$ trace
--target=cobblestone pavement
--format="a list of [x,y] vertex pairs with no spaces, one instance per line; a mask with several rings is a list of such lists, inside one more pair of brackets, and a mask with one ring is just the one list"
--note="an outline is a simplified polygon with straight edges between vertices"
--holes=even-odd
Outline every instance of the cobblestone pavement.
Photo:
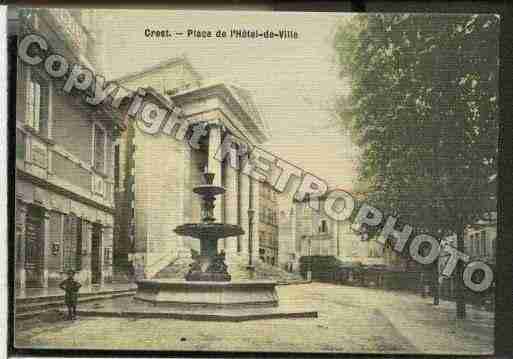
[[21,347],[44,348],[129,349],[148,350],[271,351],[320,352],[353,352],[488,354],[493,353],[493,314],[469,308],[467,320],[455,320],[455,304],[442,301],[441,306],[432,306],[430,298],[424,298],[411,294],[373,289],[314,283],[310,284],[283,286],[278,288],[281,301],[287,304],[298,303],[319,311],[319,318],[258,320],[238,323],[189,321],[165,319],[95,318],[85,317],[73,322],[64,321],[56,314],[49,314],[28,320],[17,321],[16,346]]

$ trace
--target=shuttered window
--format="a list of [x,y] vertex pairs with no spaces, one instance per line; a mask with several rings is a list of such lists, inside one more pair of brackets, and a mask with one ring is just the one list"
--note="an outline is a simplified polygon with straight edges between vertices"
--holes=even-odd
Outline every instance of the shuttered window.
[[26,154],[26,148],[25,141],[26,135],[22,132],[20,130],[16,129],[16,159],[23,160],[25,160]]
[[105,131],[99,126],[95,124],[94,127],[94,136],[93,140],[94,152],[94,166],[96,170],[100,172],[105,173],[105,143],[106,145]]
[[487,247],[487,234],[485,230],[481,231],[481,241],[482,255],[485,256],[488,254]]
[[31,77],[27,91],[27,99],[28,111],[27,115],[28,125],[34,130],[43,136],[48,137],[49,106],[49,86],[48,82],[35,72],[31,73]]

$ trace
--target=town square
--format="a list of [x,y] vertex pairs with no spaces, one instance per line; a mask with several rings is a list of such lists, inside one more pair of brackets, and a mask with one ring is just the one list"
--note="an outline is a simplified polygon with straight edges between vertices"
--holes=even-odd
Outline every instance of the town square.
[[10,93],[14,93],[16,140],[16,195],[13,263],[15,312],[14,346],[21,349],[77,349],[163,351],[386,353],[490,355],[494,350],[495,266],[497,235],[498,48],[499,22],[496,15],[368,14],[309,13],[280,15],[261,12],[217,12],[214,20],[208,11],[109,10],[70,8],[22,8],[9,11]]

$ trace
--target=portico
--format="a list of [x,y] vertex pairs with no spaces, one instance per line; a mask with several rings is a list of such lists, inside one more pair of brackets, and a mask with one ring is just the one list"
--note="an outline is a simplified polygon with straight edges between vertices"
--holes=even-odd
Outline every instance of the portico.
[[[190,256],[192,250],[199,250],[197,241],[177,236],[172,229],[181,224],[201,221],[201,201],[192,192],[193,187],[203,183],[203,173],[207,170],[214,174],[214,185],[223,186],[226,190],[225,195],[216,201],[214,211],[215,221],[242,226],[246,234],[219,240],[218,250],[226,253],[228,263],[236,256],[248,260],[248,243],[249,229],[248,212],[251,195],[254,209],[258,213],[259,182],[242,172],[240,164],[245,163],[248,148],[266,141],[268,137],[268,127],[260,117],[247,92],[235,86],[219,83],[189,90],[166,98],[151,88],[146,89],[147,95],[145,99],[165,108],[180,107],[183,111],[183,128],[177,131],[186,131],[187,135],[182,139],[175,135],[176,131],[167,134],[160,132],[154,135],[146,133],[134,123],[132,137],[127,136],[121,141],[132,141],[136,149],[132,162],[133,184],[135,223],[134,256],[139,267],[143,266],[145,277],[150,278],[177,258]],[[252,230],[253,245],[252,258],[254,262],[258,257],[258,231],[255,225]],[[197,146],[193,142],[195,125],[202,131]],[[231,143],[227,145],[226,137],[230,135]],[[253,181],[251,194],[249,181]]]
[[[249,95],[246,91],[234,86],[220,83],[202,87],[175,95],[171,99],[174,103],[182,108],[186,119],[190,126],[200,123],[206,123],[207,134],[200,152],[204,149],[208,157],[204,160],[209,172],[215,173],[214,184],[222,186],[226,189],[226,193],[216,206],[214,210],[215,221],[242,226],[246,234],[236,238],[227,238],[219,242],[220,249],[226,252],[229,262],[231,254],[248,255],[248,237],[249,233],[248,212],[250,199],[252,195],[254,209],[258,212],[258,192],[260,183],[243,172],[243,165],[247,159],[247,149],[266,141],[269,136],[268,126],[260,116]],[[192,170],[197,168],[204,169],[203,163],[197,163],[198,156],[193,154],[189,165]],[[258,232],[255,225],[252,230],[253,248],[258,248]],[[198,179],[192,177],[185,194],[190,191]],[[191,221],[199,220],[197,210],[192,210]],[[193,198],[193,207],[200,206],[198,198]],[[257,260],[258,254],[254,249],[253,254],[253,260]],[[249,192],[251,180],[253,184],[252,194]],[[229,141],[224,141],[226,136],[231,136]],[[201,173],[195,173],[196,177],[201,177]]]

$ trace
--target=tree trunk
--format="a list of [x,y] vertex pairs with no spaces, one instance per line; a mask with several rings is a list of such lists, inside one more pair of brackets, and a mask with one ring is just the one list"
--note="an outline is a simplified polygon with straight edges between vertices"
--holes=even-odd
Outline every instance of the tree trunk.
[[439,305],[440,298],[439,277],[439,262],[438,257],[433,264],[434,265],[432,279],[433,304],[435,305]]
[[[458,260],[456,268],[456,301],[457,319],[465,319],[466,315],[466,308],[464,294],[463,275],[464,267],[464,263],[462,260]],[[457,235],[457,250],[462,253],[464,252],[464,225],[462,224],[458,226]]]

